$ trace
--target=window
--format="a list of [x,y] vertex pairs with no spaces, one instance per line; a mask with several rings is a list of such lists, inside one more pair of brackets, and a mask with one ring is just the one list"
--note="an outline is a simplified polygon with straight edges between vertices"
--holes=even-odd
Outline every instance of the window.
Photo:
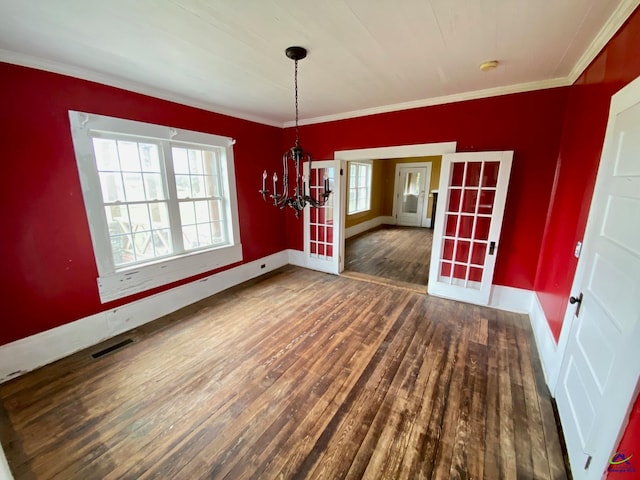
[[108,301],[236,262],[242,259],[237,216],[232,139],[198,132],[180,131],[167,127],[96,115],[69,111],[72,133],[99,275],[98,282],[102,301]]
[[371,185],[371,175],[372,165],[368,163],[350,162],[349,167],[349,195],[348,214],[353,214],[365,211],[370,209]]

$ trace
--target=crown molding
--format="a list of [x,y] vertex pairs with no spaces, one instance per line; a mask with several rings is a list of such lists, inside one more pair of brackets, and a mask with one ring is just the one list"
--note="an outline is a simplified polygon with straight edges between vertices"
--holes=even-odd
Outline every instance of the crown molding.
[[65,64],[3,49],[0,49],[0,62],[4,62],[68,76],[130,91],[183,105],[262,124],[282,128],[282,123],[274,120],[247,114],[206,102],[201,101],[165,90],[156,88],[143,84],[123,79],[117,76],[100,73],[89,69]]
[[601,51],[640,4],[640,0],[622,0],[618,7],[609,18],[586,50],[576,63],[567,78],[570,84],[574,83]]
[[[568,76],[545,80],[512,85],[388,105],[298,120],[300,125],[309,125],[411,109],[532,91],[572,85],[640,4],[640,0],[621,0],[620,4],[610,17],[572,69]],[[192,107],[270,126],[281,128],[287,128],[295,125],[294,121],[282,122],[237,111],[161,89],[123,79],[114,75],[105,74],[84,68],[65,64],[36,57],[0,49],[0,61],[73,77],[119,88]]]
[[[546,80],[499,87],[432,98],[358,110],[351,111],[342,113],[299,120],[299,125],[307,125],[334,121],[391,112],[446,104],[464,101],[487,98],[497,96],[565,86],[570,85],[567,77]],[[295,122],[289,121],[283,125],[285,128],[295,126]]]

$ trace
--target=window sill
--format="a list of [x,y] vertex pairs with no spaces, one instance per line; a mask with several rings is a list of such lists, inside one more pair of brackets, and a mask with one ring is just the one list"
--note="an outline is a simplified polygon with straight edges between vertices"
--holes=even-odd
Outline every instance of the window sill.
[[242,245],[238,244],[212,250],[187,254],[153,263],[134,267],[130,269],[101,276],[97,280],[101,303],[112,301],[203,273],[235,263],[242,261]]

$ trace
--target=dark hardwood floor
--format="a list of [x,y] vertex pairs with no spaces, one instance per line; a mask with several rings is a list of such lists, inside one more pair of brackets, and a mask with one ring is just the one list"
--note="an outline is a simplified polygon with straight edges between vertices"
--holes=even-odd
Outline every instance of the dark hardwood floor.
[[[0,437],[16,479],[302,479],[375,478],[396,479],[566,479],[550,396],[545,386],[527,317],[431,297],[406,290],[287,266],[274,273],[222,293],[110,341],[0,385]],[[92,354],[127,337],[134,343],[93,360]]]
[[345,270],[343,274],[349,277],[408,288],[425,293],[428,280],[433,230],[425,228],[384,225],[345,240]]

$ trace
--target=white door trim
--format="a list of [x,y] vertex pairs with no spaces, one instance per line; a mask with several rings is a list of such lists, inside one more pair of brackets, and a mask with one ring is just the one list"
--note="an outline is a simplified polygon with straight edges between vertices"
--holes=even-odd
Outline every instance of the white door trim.
[[335,151],[334,158],[347,161],[366,160],[388,158],[402,158],[419,157],[441,155],[448,153],[455,153],[457,142],[441,142],[439,143],[432,143],[394,146]]

